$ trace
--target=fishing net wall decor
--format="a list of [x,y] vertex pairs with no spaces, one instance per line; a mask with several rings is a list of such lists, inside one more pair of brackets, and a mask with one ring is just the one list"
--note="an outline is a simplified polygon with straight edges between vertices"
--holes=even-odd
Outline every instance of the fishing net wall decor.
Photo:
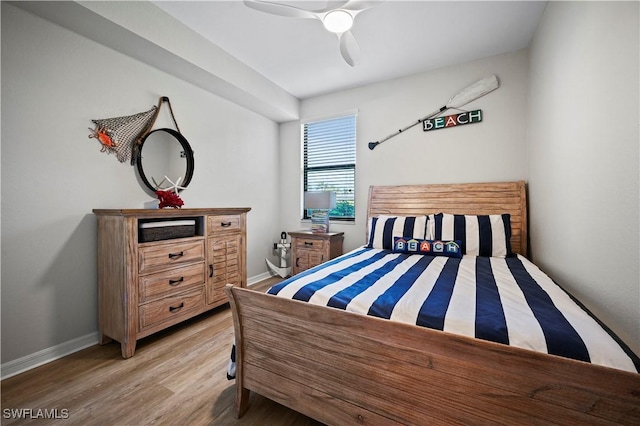
[[94,129],[88,128],[91,132],[88,138],[96,138],[102,145],[100,152],[113,153],[121,163],[129,161],[131,165],[135,164],[142,141],[151,130],[156,120],[161,107],[165,101],[168,105],[170,114],[178,133],[181,133],[176,120],[168,97],[164,96],[159,99],[157,106],[153,106],[150,110],[132,115],[114,118],[90,120],[96,125]]
[[127,116],[112,118],[91,120],[95,125],[94,129],[89,129],[92,133],[88,138],[97,138],[102,145],[101,152],[105,152],[109,154],[115,154],[118,160],[122,163],[129,161],[132,162],[135,156],[136,139],[147,129],[151,126],[157,114],[158,107],[153,106],[150,110]]

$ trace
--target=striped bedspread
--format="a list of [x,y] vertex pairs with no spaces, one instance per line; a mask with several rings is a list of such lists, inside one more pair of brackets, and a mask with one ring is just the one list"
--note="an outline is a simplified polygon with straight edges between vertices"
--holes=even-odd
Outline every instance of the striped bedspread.
[[286,280],[267,290],[270,294],[425,327],[606,366],[633,372],[640,372],[640,360],[633,352],[536,266],[522,256],[504,258],[465,256],[461,259],[436,256],[400,254],[378,249],[360,248]]

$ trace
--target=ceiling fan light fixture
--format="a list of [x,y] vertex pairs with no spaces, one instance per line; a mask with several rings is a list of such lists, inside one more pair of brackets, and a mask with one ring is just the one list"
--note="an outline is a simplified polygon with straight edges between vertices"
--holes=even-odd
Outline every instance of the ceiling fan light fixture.
[[324,17],[322,21],[325,28],[329,31],[335,33],[342,33],[348,31],[352,27],[353,23],[353,19],[352,15],[347,12],[339,9],[328,12]]

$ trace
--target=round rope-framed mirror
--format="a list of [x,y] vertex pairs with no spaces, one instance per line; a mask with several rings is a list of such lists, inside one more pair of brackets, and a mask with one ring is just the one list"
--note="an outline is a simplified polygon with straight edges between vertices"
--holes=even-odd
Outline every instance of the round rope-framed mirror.
[[192,148],[184,136],[177,131],[169,128],[161,128],[149,132],[141,141],[136,162],[138,173],[145,186],[154,193],[158,190],[164,190],[176,187],[179,192],[188,186],[192,178],[194,169],[194,157]]

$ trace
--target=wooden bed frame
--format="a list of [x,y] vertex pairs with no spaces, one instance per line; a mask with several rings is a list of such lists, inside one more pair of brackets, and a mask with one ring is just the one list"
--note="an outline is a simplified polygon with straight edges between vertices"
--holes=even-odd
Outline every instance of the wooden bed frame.
[[[640,375],[504,345],[282,298],[246,289],[226,286],[233,314],[236,340],[236,416],[241,417],[248,407],[249,391],[253,391],[326,424],[336,425],[441,424],[640,424]],[[527,252],[527,224],[525,182],[370,187],[368,217],[381,214],[404,215],[444,212],[474,214],[511,213],[513,226],[512,249],[525,256]]]

